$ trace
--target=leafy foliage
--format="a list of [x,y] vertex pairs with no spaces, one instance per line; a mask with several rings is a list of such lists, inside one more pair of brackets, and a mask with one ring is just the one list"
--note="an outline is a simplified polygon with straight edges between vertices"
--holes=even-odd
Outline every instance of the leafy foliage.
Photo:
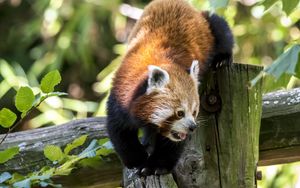
[[[262,71],[264,72],[275,77],[275,79],[278,79],[286,73],[286,74],[293,75],[299,78],[300,78],[300,71],[299,60],[298,58],[300,54],[300,45],[296,44],[291,47],[282,54],[275,60],[273,64],[268,67],[264,70]],[[263,75],[261,72],[257,77],[252,80],[251,83],[252,86],[256,84],[257,82]]]
[[275,60],[271,66],[265,69],[265,72],[272,75],[277,79],[284,73],[291,74],[289,75],[294,75],[300,78],[300,70],[296,70],[299,55],[300,51],[300,45],[298,44],[297,44],[288,49],[287,51],[282,54]]
[[[109,141],[106,139],[96,140],[92,140],[88,146],[81,152],[77,155],[68,155],[71,150],[83,145],[87,139],[87,135],[83,135],[75,140],[64,148],[64,154],[59,146],[49,145],[44,148],[44,156],[53,162],[53,167],[46,166],[36,172],[31,173],[25,176],[20,175],[16,173],[12,175],[10,173],[6,172],[0,175],[0,185],[6,186],[21,187],[27,188],[28,187],[35,186],[48,187],[46,186],[57,187],[61,187],[63,186],[54,183],[51,179],[54,176],[58,176],[69,175],[78,165],[87,166],[87,162],[81,163],[84,159],[89,159],[89,164],[94,164],[100,160],[102,160],[113,152],[113,148],[107,148],[106,146]],[[99,145],[100,142],[104,145]]]
[[[41,92],[36,95],[35,96],[31,88],[27,86],[23,87],[20,88],[17,92],[15,101],[15,105],[17,109],[21,112],[22,112],[20,120],[15,124],[17,125],[21,122],[28,113],[30,113],[33,108],[36,108],[46,99],[53,96],[62,96],[66,95],[66,93],[60,92],[53,92],[54,86],[58,84],[61,80],[61,78],[60,73],[56,70],[49,73],[43,77],[41,85],[42,86],[44,87],[44,91],[49,92],[45,94]],[[0,112],[0,125],[5,128],[10,128],[15,122],[17,118],[16,114],[10,110],[6,108],[2,108]],[[0,141],[0,144],[4,141],[5,137]],[[13,126],[12,129],[9,129],[8,133],[14,128]]]
[[[1,145],[10,131],[12,131],[25,117],[25,116],[29,114],[33,108],[35,108],[41,104],[44,100],[51,96],[60,96],[65,95],[65,93],[57,92],[51,92],[54,90],[46,90],[51,93],[46,94],[40,93],[34,97],[33,91],[28,87],[21,87],[17,92],[16,96],[16,100],[15,104],[17,109],[22,113],[20,120],[11,128],[10,127],[13,125],[17,118],[16,114],[8,109],[4,108],[0,111],[0,125],[5,128],[9,128],[8,132],[6,134],[0,141],[0,145]],[[45,148],[44,154],[47,158],[53,161],[59,161],[64,158],[64,154],[62,153],[61,149],[55,146],[49,146]],[[19,147],[12,147],[0,152],[0,164],[6,162],[11,159],[17,154],[19,153]],[[54,88],[55,84],[56,86],[58,82],[58,79],[60,83],[60,75],[58,71],[53,72],[55,73],[47,74],[43,79],[43,84],[47,84],[48,80],[50,85]],[[19,183],[21,184],[16,183],[15,187],[27,187],[29,182],[30,187],[30,180],[26,179]]]
[[268,9],[275,5],[276,4],[281,3],[282,5],[282,10],[288,15],[290,15],[295,9],[299,3],[299,0],[264,0],[263,2],[262,0],[262,4],[267,8],[265,9]]

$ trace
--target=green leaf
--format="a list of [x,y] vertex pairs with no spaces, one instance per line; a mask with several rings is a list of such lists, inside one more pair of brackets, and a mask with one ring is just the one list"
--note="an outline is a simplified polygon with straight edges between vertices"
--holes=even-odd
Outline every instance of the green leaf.
[[102,148],[96,151],[96,155],[97,155],[100,156],[98,155],[102,156],[106,156],[114,152],[114,150],[112,149]]
[[71,165],[66,167],[64,166],[60,167],[58,170],[57,169],[55,174],[61,176],[65,176],[70,174],[75,167],[73,167],[74,163],[66,163],[64,164],[69,164]]
[[31,186],[31,181],[28,177],[27,179],[25,179],[21,181],[17,182],[13,184],[13,187],[18,188],[30,188]]
[[105,143],[101,146],[106,148],[109,149],[114,149],[113,145],[112,145],[111,141],[109,141]]
[[215,10],[219,8],[223,8],[227,6],[229,1],[230,0],[209,0],[210,4],[211,7]]
[[291,74],[289,75],[294,75],[300,78],[300,75],[296,75],[296,66],[297,66],[300,49],[300,45],[299,44],[295,44],[297,45],[294,45],[276,59],[273,64],[264,70],[267,73],[272,75],[277,79],[284,73]]
[[12,184],[19,181],[23,180],[25,177],[22,175],[18,173],[13,173],[12,178],[9,180],[9,184]]
[[57,168],[56,169],[54,175],[69,175],[74,168],[75,168],[74,166],[78,161],[82,160],[82,158],[77,156],[76,157],[72,159],[67,161],[63,164]]
[[32,91],[29,87],[22,87],[17,91],[15,103],[17,109],[21,112],[27,112],[33,105],[35,98],[35,97]]
[[40,181],[48,180],[52,177],[51,176],[50,174],[46,174],[42,175],[35,175],[30,177],[31,180],[42,180]]
[[61,161],[64,157],[64,155],[60,147],[53,145],[48,145],[44,148],[44,152],[45,158],[46,156],[49,160],[54,161]]
[[66,154],[69,154],[70,151],[84,144],[87,138],[87,135],[84,135],[76,139],[71,143],[66,146],[64,150],[65,155]]
[[99,140],[98,141],[98,145],[102,146],[104,144],[109,141],[109,138],[104,138]]
[[95,140],[92,140],[88,147],[78,155],[79,157],[84,158],[90,158],[96,156],[96,150],[100,148],[100,147],[97,142],[97,140],[93,139]]
[[0,176],[0,183],[2,183],[6,181],[12,177],[12,175],[11,174],[7,172],[3,172]]
[[45,166],[41,168],[39,172],[44,175],[51,175],[52,176],[55,170],[55,168],[47,166]]
[[11,147],[13,148],[9,148],[3,151],[0,151],[0,164],[2,164],[13,158],[15,155],[19,153],[19,147]]
[[49,93],[54,91],[54,87],[60,83],[61,82],[61,78],[60,74],[58,70],[53,70],[55,71],[52,71],[47,74],[42,78],[41,83],[41,90],[45,93]]
[[280,0],[266,0],[262,2],[263,6],[264,4],[265,10],[266,11],[270,8],[276,3]]
[[299,3],[299,0],[282,0],[282,8],[284,12],[288,15],[290,15],[295,8],[296,8]]
[[3,108],[0,112],[0,125],[5,128],[8,128],[12,126],[16,120],[17,118],[16,114],[10,110],[6,108]]
[[[257,76],[253,79],[251,81],[251,87],[253,87],[257,82],[259,80],[263,77],[263,72],[265,72],[270,75],[274,76],[277,81],[284,74],[293,75],[299,78],[300,78],[300,64],[299,60],[300,50],[300,44],[296,44],[292,46],[282,54],[268,67],[264,70]],[[291,76],[290,75],[288,79],[287,76],[284,76],[284,80],[288,80]]]
[[96,156],[96,157],[81,159],[83,160],[79,161],[79,165],[83,167],[88,167],[96,169],[100,169],[99,168],[103,163],[102,159],[100,157]]

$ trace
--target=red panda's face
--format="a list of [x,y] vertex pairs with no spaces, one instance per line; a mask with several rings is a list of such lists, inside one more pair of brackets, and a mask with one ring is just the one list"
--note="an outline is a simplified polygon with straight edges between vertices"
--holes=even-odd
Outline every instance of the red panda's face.
[[194,93],[190,92],[190,96],[187,98],[175,98],[175,100],[171,99],[167,97],[158,105],[156,107],[150,118],[150,122],[158,126],[161,134],[166,137],[173,141],[181,141],[186,139],[187,135],[195,129],[197,125],[196,120],[198,114],[199,104],[198,98],[191,95],[197,96],[196,92]]
[[162,67],[153,66],[149,66],[148,85],[146,93],[135,101],[132,111],[137,117],[142,119],[157,126],[161,134],[173,141],[181,141],[185,140],[188,134],[196,128],[196,120],[199,110],[198,80],[198,63],[194,61],[189,74],[179,66]]

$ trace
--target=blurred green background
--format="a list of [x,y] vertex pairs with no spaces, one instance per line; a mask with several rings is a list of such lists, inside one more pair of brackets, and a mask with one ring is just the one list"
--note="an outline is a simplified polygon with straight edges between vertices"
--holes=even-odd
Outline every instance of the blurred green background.
[[[129,33],[136,20],[149,0],[22,0],[0,0],[0,109],[4,107],[14,110],[14,95],[20,86],[29,85],[34,88],[38,87],[41,77],[51,70],[58,69],[61,73],[63,81],[57,90],[69,93],[68,97],[51,97],[39,106],[19,130],[23,130],[67,122],[73,119],[105,115],[105,105],[112,77],[120,62],[126,48],[126,40]],[[288,11],[282,11],[283,6],[280,0],[230,0],[226,8],[221,8],[216,11],[229,22],[235,37],[234,58],[235,62],[261,65],[265,66],[269,65],[289,46],[296,43],[300,44],[300,12],[299,1],[291,0]],[[263,167],[263,180],[259,182],[259,187],[278,188],[289,188],[300,187],[300,163],[267,167]],[[276,82],[270,77],[265,78],[264,92],[267,92],[282,88],[292,88],[300,85],[297,78],[284,75]],[[212,10],[208,0],[189,0],[199,10]]]

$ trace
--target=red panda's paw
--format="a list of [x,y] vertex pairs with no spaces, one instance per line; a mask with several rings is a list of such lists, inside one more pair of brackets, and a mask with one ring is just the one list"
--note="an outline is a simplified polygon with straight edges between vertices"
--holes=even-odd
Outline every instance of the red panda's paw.
[[138,173],[138,175],[143,176],[158,175],[162,175],[166,174],[171,173],[172,169],[172,165],[170,165],[168,160],[156,160],[154,159],[150,156],[147,161],[143,166],[139,168]]

